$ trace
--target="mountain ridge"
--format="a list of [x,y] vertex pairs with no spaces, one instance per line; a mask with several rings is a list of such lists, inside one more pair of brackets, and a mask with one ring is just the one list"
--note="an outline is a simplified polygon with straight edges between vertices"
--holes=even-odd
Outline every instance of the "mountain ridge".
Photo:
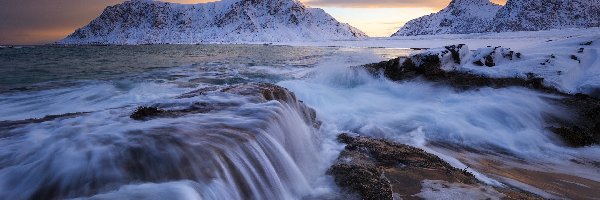
[[62,44],[162,44],[166,43],[177,44],[207,43],[268,42],[339,40],[354,39],[368,37],[365,33],[347,24],[340,23],[321,9],[308,7],[296,0],[226,0],[215,2],[192,4],[180,4],[149,0],[133,0],[105,8],[100,16],[57,43]]
[[596,27],[600,27],[600,0],[508,0],[504,6],[497,5],[492,3],[488,0],[453,0],[447,7],[438,12],[415,19],[408,22],[395,33],[391,36],[435,35],[436,34],[462,34],[492,32],[533,31],[566,28],[575,28]]

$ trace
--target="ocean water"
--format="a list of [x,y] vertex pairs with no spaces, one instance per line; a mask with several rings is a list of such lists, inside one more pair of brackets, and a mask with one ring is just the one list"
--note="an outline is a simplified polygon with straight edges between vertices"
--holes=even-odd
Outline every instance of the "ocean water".
[[[327,166],[321,155],[322,144],[321,133],[306,116],[310,111],[298,102],[262,102],[251,96],[217,92],[198,96],[180,97],[184,94],[204,88],[232,86],[243,83],[276,83],[286,80],[305,79],[314,75],[315,66],[326,58],[367,52],[372,58],[358,62],[367,63],[407,54],[408,50],[323,48],[255,45],[155,45],[151,46],[42,46],[14,49],[0,49],[0,197],[8,199],[52,199],[75,198],[110,199],[294,199],[335,195],[335,189],[329,181],[321,179]],[[139,106],[157,106],[163,109],[174,110],[195,105],[216,105],[213,111],[142,121],[133,120],[128,116]]]
[[[458,167],[466,168],[453,153],[436,150],[431,144],[448,144],[511,155],[534,162],[550,171],[576,175],[600,182],[598,168],[584,165],[565,164],[564,160],[600,160],[598,146],[579,149],[568,148],[547,130],[542,118],[549,115],[565,117],[564,111],[550,100],[558,97],[521,88],[482,89],[467,91],[459,91],[443,86],[417,80],[402,82],[394,82],[372,76],[352,66],[381,61],[411,53],[405,49],[271,46],[257,45],[154,45],[150,46],[41,46],[17,49],[0,49],[0,197],[8,199],[324,199],[347,198],[325,173],[343,147],[335,139],[338,133],[347,132],[392,140],[426,149]],[[288,88],[300,101],[260,101],[251,95],[215,92],[196,96],[181,96],[205,88],[234,86],[241,83],[272,83]],[[155,106],[168,110],[187,108],[195,105],[216,105],[214,110],[141,121],[132,120],[129,116],[139,106]],[[500,183],[473,170],[480,180],[493,184]],[[311,111],[305,105],[316,110],[318,122],[306,117]]]

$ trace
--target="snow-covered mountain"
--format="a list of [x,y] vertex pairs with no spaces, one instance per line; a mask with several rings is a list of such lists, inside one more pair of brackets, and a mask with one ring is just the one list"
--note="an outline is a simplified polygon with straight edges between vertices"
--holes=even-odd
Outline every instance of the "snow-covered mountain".
[[336,40],[361,38],[367,36],[363,32],[347,24],[340,23],[321,9],[315,8],[309,8],[296,0],[224,0],[216,2],[197,4],[182,4],[170,3],[148,0],[134,0],[107,7],[100,16],[57,43],[62,44],[157,44],[161,43],[182,44],[209,42],[270,42],[303,41]]
[[444,34],[457,33],[462,34],[466,33],[481,32],[485,30],[486,26],[494,17],[496,12],[500,10],[502,6],[491,3],[489,0],[452,0],[448,6],[439,12],[418,18],[410,21],[396,33],[392,36],[413,35],[421,35]]
[[600,0],[508,0],[505,6],[496,5],[487,0],[453,0],[448,6],[439,12],[409,21],[408,23],[392,36],[426,35],[443,34],[458,34],[492,32],[533,31],[561,28],[571,28],[594,27],[600,26]]
[[498,12],[495,18],[493,26],[489,28],[489,31],[503,32],[512,31],[526,31],[545,30],[559,28],[600,27],[600,0],[509,0],[505,6]]

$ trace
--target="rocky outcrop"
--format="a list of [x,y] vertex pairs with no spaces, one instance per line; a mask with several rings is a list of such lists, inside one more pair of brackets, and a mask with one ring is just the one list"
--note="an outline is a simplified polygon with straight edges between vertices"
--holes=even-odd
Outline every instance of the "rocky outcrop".
[[56,43],[63,44],[191,44],[210,42],[266,42],[347,39],[353,39],[367,37],[364,33],[348,24],[340,23],[321,9],[307,7],[297,0],[229,0],[192,5],[143,0],[133,0],[106,8],[100,16],[87,25],[77,30],[66,38]]
[[[464,187],[472,187],[477,188],[482,185],[475,177],[464,169],[456,169],[436,156],[414,147],[384,140],[351,135],[344,133],[337,138],[341,142],[347,144],[335,163],[328,172],[334,176],[335,181],[339,186],[359,195],[361,199],[374,200],[393,199],[397,197],[404,199],[420,199],[417,194],[423,190],[423,183],[429,180],[436,180],[451,183],[459,184]],[[537,196],[513,189],[507,188],[496,188],[508,199],[539,199]],[[490,190],[496,190],[489,188],[485,189]]]
[[[468,89],[482,87],[492,87],[496,88],[514,86],[520,86],[548,92],[556,92],[557,89],[543,85],[543,78],[540,78],[533,74],[524,78],[515,77],[511,78],[492,78],[481,75],[473,74],[461,71],[455,70],[454,67],[460,66],[461,63],[474,62],[473,59],[477,60],[478,54],[471,58],[467,58],[465,50],[467,45],[451,45],[443,48],[431,49],[415,54],[405,58],[398,58],[373,64],[368,64],[362,67],[374,75],[379,75],[382,70],[383,75],[392,80],[405,80],[420,77],[430,81],[447,84],[460,89]],[[511,53],[506,49],[502,49],[502,52],[497,53],[493,51],[486,54],[483,50],[476,50],[485,57],[489,57],[487,63],[495,63],[494,59],[501,56],[501,58],[510,57],[511,54],[516,55],[511,59],[518,59],[517,55],[521,53]]]
[[596,27],[600,26],[600,0],[508,0],[504,6],[495,5],[486,0],[453,0],[447,7],[437,13],[421,17],[410,21],[397,32],[393,36],[430,35],[441,34],[463,34],[472,33],[495,32],[532,31],[565,28],[575,28]]
[[[216,86],[204,88],[181,95],[177,98],[181,99],[186,98],[191,98],[212,93],[229,93],[241,95],[250,98],[252,102],[259,103],[270,101],[277,101],[288,104],[299,106],[297,110],[303,112],[305,122],[313,125],[313,127],[318,128],[321,122],[316,119],[316,111],[300,102],[293,93],[282,87],[273,84],[263,83],[253,83],[249,84],[239,84],[231,86]],[[139,106],[129,117],[135,120],[145,120],[163,117],[179,117],[185,115],[201,113],[207,113],[216,110],[222,110],[228,108],[242,106],[238,104],[230,104],[203,102],[196,102],[186,108],[178,109],[166,110],[156,106]]]
[[482,87],[488,87],[499,88],[515,86],[525,87],[547,93],[557,94],[563,98],[556,103],[563,106],[576,117],[572,119],[560,119],[549,116],[547,122],[554,125],[548,128],[564,139],[565,143],[572,146],[579,147],[595,144],[600,144],[600,99],[583,94],[569,94],[561,92],[555,88],[544,84],[544,79],[530,72],[526,77],[496,78],[451,69],[457,63],[481,62],[481,66],[493,67],[496,62],[504,62],[505,60],[520,59],[521,54],[506,48],[498,47],[489,47],[476,50],[472,57],[468,58],[459,53],[465,45],[454,45],[443,48],[426,50],[406,58],[398,58],[378,63],[362,66],[369,72],[375,76],[382,74],[387,78],[396,81],[408,80],[419,77],[432,82],[448,85],[461,90],[476,89]]

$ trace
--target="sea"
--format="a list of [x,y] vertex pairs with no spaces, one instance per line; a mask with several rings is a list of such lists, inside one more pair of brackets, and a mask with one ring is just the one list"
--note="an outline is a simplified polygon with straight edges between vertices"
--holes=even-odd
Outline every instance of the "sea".
[[[351,199],[326,172],[345,146],[336,141],[337,135],[346,132],[408,144],[435,154],[456,167],[466,168],[465,159],[485,155],[500,155],[528,161],[551,172],[565,173],[600,181],[598,168],[566,162],[575,159],[599,160],[600,150],[597,146],[577,149],[567,147],[543,124],[546,115],[564,115],[564,110],[551,101],[560,97],[523,88],[484,88],[464,91],[418,79],[396,82],[366,72],[358,66],[410,55],[414,50],[387,48],[312,47],[268,45],[214,45],[71,46],[27,46],[0,49],[0,199]],[[213,88],[231,88],[268,82],[285,88],[299,100],[294,103],[274,101],[258,101],[250,95],[222,92],[201,92]],[[214,105],[209,111],[188,113],[138,120],[130,116],[141,106],[172,110],[187,108],[195,105]],[[480,181],[493,185],[503,185],[495,179],[473,169],[469,169]],[[313,108],[317,117],[311,122],[302,115]],[[465,149],[476,149],[469,154],[463,154]],[[456,148],[442,148],[449,145]]]

